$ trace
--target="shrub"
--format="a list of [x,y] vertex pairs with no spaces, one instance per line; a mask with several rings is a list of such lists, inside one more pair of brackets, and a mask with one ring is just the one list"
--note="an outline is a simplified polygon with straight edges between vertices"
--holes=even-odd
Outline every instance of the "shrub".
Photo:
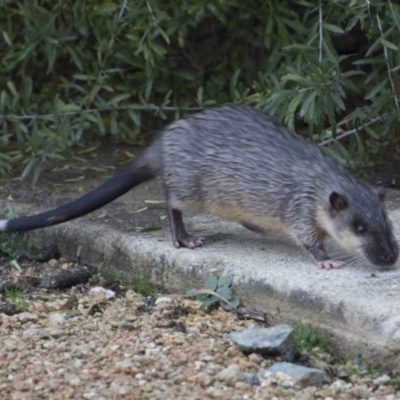
[[[26,163],[21,178],[30,175],[35,182],[38,178],[41,164],[48,158],[65,158],[73,145],[82,145],[83,136],[91,134],[120,134],[135,142],[140,135],[168,120],[212,105],[233,102],[250,104],[272,114],[291,128],[306,128],[309,137],[324,144],[334,144],[327,150],[348,163],[354,163],[351,156],[356,150],[362,162],[367,151],[376,151],[378,139],[391,139],[399,120],[399,79],[400,51],[397,43],[400,30],[400,6],[392,1],[328,0],[323,1],[197,0],[123,0],[119,1],[71,0],[64,1],[34,0],[9,1],[0,0],[1,59],[0,86],[0,174],[10,175],[13,163]],[[343,145],[336,139],[349,138]]]

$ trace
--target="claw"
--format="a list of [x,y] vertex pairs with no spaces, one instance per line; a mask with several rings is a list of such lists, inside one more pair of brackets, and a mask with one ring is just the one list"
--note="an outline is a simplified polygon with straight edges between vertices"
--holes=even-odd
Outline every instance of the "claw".
[[[204,240],[206,240],[202,237],[194,237],[189,235],[185,235],[187,236],[177,238],[179,245],[179,247],[185,247],[190,249],[194,249],[194,248],[203,246],[204,244]],[[177,247],[176,244],[175,247]]]
[[321,269],[328,269],[326,270],[333,269],[338,269],[342,268],[345,264],[344,262],[340,261],[333,260],[327,259],[328,260],[319,261],[317,264],[318,268]]

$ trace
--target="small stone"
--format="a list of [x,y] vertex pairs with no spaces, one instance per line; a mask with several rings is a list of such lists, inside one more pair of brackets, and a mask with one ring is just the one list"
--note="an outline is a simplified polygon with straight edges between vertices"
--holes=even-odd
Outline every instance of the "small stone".
[[391,379],[388,375],[384,374],[385,375],[380,376],[373,380],[373,384],[376,385],[378,385],[386,383]]
[[51,259],[47,261],[48,265],[52,267],[56,267],[59,263],[59,261],[55,259]]
[[213,382],[214,378],[208,374],[204,372],[199,372],[195,377],[196,382],[200,384],[200,385],[204,387],[208,387]]
[[48,339],[50,336],[49,330],[41,329],[31,328],[33,329],[28,329],[23,332],[22,335],[23,339],[35,338],[44,339]]
[[348,383],[340,379],[338,379],[336,380],[329,385],[330,389],[337,393],[339,393],[347,390],[351,388],[353,385],[352,383]]
[[55,314],[51,314],[48,320],[49,324],[60,324],[60,325],[64,324],[66,320],[63,314],[57,313],[53,313]]
[[357,398],[361,399],[364,398],[369,398],[371,394],[371,389],[370,389],[365,385],[358,385],[360,386],[355,386],[349,389],[348,392],[350,394]]
[[89,295],[92,297],[97,298],[95,299],[100,300],[102,299],[107,300],[115,297],[115,292],[111,290],[105,289],[102,287],[94,287],[89,291]]
[[72,386],[79,386],[81,382],[81,380],[77,377],[70,379],[69,382]]
[[291,381],[283,381],[281,384],[282,388],[287,389],[289,389],[293,387],[294,385],[295,384]]
[[77,349],[81,354],[85,355],[90,353],[91,351],[90,346],[87,344],[83,344],[78,346],[77,345]]
[[120,361],[116,362],[116,370],[119,371],[127,373],[131,373],[136,371],[136,369],[133,363],[129,360],[122,360],[124,361]]
[[156,301],[155,300],[155,305],[163,304],[168,303],[172,303],[172,298],[170,297],[158,297]]
[[250,373],[245,373],[245,383],[251,386],[258,386],[260,385],[260,381],[257,375],[258,374]]
[[112,382],[110,386],[110,390],[119,395],[123,396],[127,394],[129,390],[127,387],[123,386],[116,382]]
[[250,361],[254,363],[259,364],[263,361],[265,360],[260,354],[256,353],[251,353],[248,357],[249,361]]
[[205,355],[201,357],[200,356],[200,361],[209,362],[216,360],[214,359],[216,358],[210,355]]
[[51,337],[56,339],[62,337],[66,335],[66,332],[64,330],[60,329],[53,329],[49,331],[49,333]]
[[293,329],[290,325],[278,325],[270,328],[249,328],[242,331],[231,332],[229,336],[234,343],[242,350],[246,352],[254,352],[262,354],[284,354],[290,349]]
[[16,315],[17,320],[21,321],[22,323],[29,322],[33,322],[38,320],[38,316],[35,314],[27,312],[23,312]]
[[278,376],[284,374],[294,379],[298,383],[304,386],[321,386],[326,375],[324,371],[318,369],[305,367],[290,363],[284,362],[279,362],[272,365],[267,371],[274,373]]
[[93,399],[98,398],[98,397],[97,393],[92,391],[93,392],[87,392],[83,394],[83,398],[87,400],[89,400]]
[[237,382],[241,380],[242,380],[243,374],[239,365],[235,364],[232,364],[227,367],[219,372],[217,376],[217,379],[223,381],[227,384],[229,385],[233,385]]

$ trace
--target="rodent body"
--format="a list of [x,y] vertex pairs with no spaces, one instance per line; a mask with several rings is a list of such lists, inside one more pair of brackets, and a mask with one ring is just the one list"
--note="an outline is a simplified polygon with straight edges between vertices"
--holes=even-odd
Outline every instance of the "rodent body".
[[258,231],[274,231],[289,236],[309,251],[321,268],[340,267],[343,263],[329,259],[323,248],[323,240],[326,235],[332,237],[342,248],[356,255],[361,255],[372,264],[386,268],[392,266],[398,258],[398,246],[383,204],[383,191],[371,189],[366,183],[357,179],[346,169],[322,153],[320,149],[281,125],[275,120],[250,107],[236,106],[225,106],[204,111],[174,122],[164,129],[148,148],[129,166],[103,185],[79,199],[57,209],[36,216],[1,222],[0,226],[4,231],[34,229],[78,217],[106,204],[140,183],[160,174],[164,186],[173,243],[177,247],[197,247],[202,245],[204,239],[190,236],[186,233],[182,218],[182,211],[205,210],[231,220],[237,221],[250,229]]

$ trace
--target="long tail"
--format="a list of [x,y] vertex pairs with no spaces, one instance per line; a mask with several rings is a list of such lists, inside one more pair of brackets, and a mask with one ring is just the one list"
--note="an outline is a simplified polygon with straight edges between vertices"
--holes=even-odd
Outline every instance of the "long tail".
[[139,159],[135,161],[123,170],[94,190],[79,198],[69,203],[52,210],[32,216],[13,219],[11,220],[0,220],[0,231],[23,231],[37,229],[65,222],[79,217],[89,213],[111,202],[139,184],[155,177],[156,173],[149,165],[144,162],[143,158],[139,157]]

